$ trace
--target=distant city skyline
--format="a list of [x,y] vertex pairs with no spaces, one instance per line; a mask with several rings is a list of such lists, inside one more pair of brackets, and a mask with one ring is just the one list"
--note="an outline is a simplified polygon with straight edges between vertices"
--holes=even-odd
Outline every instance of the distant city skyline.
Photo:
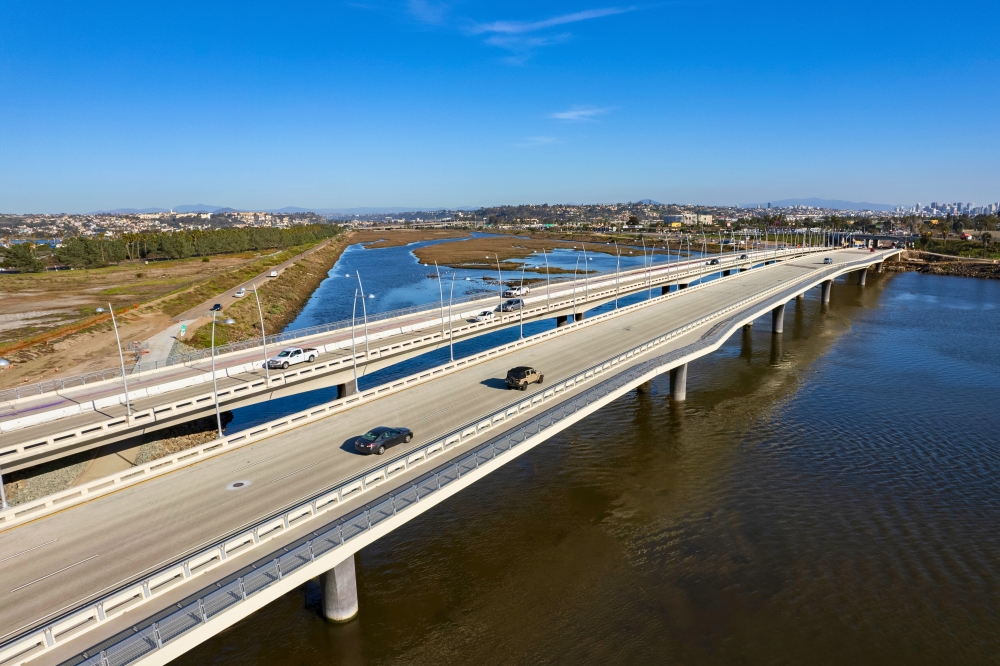
[[995,119],[1000,69],[991,32],[968,27],[996,25],[1000,6],[990,2],[828,4],[736,2],[622,5],[559,0],[542,5],[522,1],[474,6],[449,0],[382,0],[289,6],[261,3],[81,4],[43,1],[0,5],[0,211],[12,213],[75,213],[116,208],[168,208],[176,202],[217,202],[238,209],[460,208],[523,202],[624,202],[644,199],[723,205],[811,197],[909,207],[918,201],[991,202],[1000,197],[1000,126]]

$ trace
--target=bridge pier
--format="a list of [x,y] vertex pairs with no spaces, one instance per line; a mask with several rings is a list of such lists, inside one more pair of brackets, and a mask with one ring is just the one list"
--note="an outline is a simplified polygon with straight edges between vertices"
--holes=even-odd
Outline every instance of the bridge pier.
[[569,315],[561,315],[556,317],[556,327],[559,328],[567,325],[568,321]]
[[652,380],[648,380],[636,387],[637,393],[644,394],[650,394],[652,391]]
[[882,273],[883,263],[884,262],[877,262],[875,265],[875,272],[878,273]]
[[801,293],[796,296],[796,301],[800,302],[804,300],[804,293]]
[[833,280],[824,280],[821,285],[821,290],[822,296],[821,300],[823,305],[829,304]]
[[783,323],[785,304],[781,304],[772,310],[772,334],[779,334],[783,333]]
[[669,285],[665,285],[661,287],[661,295],[665,295],[669,293],[670,291],[670,287]]
[[688,283],[680,283],[682,284],[678,284],[678,289],[685,289],[689,286]]
[[575,321],[581,321],[584,319],[585,313],[583,312],[579,312],[575,314]]
[[351,556],[321,576],[321,585],[323,593],[323,613],[327,619],[336,622],[345,622],[356,616],[359,610],[356,581],[355,555]]
[[670,370],[670,394],[672,399],[678,402],[686,400],[686,383],[688,364],[683,365]]
[[724,270],[723,269],[722,276],[725,277],[726,277],[730,275],[730,270],[728,269]]
[[858,276],[857,281],[858,286],[865,286],[866,282],[867,268],[865,268],[857,271]]
[[356,380],[352,379],[350,381],[337,385],[337,399],[345,398],[358,392]]

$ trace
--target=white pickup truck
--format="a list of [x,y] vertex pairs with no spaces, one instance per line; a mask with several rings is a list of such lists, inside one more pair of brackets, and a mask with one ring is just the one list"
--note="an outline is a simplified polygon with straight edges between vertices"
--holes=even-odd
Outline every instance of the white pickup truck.
[[503,293],[504,298],[515,298],[521,296],[526,296],[530,292],[530,288],[526,286],[521,287],[508,287]]
[[312,362],[319,356],[320,352],[314,348],[308,348],[291,347],[283,349],[277,356],[268,359],[267,364],[269,368],[274,369],[278,368],[285,369],[292,365],[298,364],[304,362]]

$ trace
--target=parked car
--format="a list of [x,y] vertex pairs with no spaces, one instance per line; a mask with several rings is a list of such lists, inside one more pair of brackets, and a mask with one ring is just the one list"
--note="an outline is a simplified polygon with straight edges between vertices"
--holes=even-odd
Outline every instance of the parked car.
[[507,312],[519,310],[523,308],[524,304],[523,300],[519,298],[515,298],[503,302],[499,307],[501,312]]
[[276,270],[272,270],[269,274],[269,277],[273,278],[278,277],[278,273]]
[[506,377],[506,384],[509,389],[513,389],[526,390],[528,385],[532,383],[542,384],[543,380],[543,374],[536,372],[536,370],[527,366],[519,366],[509,370]]
[[712,259],[709,263],[709,265],[719,265],[720,263],[719,259]]
[[285,369],[292,365],[304,362],[312,362],[319,356],[320,352],[314,348],[306,348],[290,347],[282,350],[277,356],[268,359],[267,364],[269,368],[278,368]]
[[526,286],[521,287],[515,287],[509,288],[502,293],[505,298],[514,298],[527,295],[530,291],[530,288]]
[[245,288],[241,288],[234,293],[234,297],[238,298],[242,298],[246,295],[246,291]]
[[479,322],[483,322],[492,323],[495,319],[495,313],[491,310],[484,310],[476,314],[475,321]]
[[831,264],[833,263],[832,258],[829,257],[825,257],[823,263],[826,264]]
[[215,303],[210,309],[210,311],[218,312],[222,310],[222,304],[220,303]]
[[389,427],[381,426],[372,429],[354,441],[356,451],[361,453],[382,455],[386,449],[398,444],[411,442],[413,435],[412,431],[404,427]]

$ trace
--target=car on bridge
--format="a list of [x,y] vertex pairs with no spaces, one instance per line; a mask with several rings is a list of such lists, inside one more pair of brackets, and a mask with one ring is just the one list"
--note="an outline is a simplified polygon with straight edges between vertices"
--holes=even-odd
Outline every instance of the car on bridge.
[[514,298],[503,302],[499,307],[499,311],[503,312],[507,312],[519,310],[524,307],[524,303],[522,299],[518,298]]
[[748,259],[748,255],[746,254],[741,254],[739,258],[741,260],[746,260]]
[[509,288],[502,293],[505,298],[513,298],[528,295],[526,294],[530,293],[530,288],[526,286],[522,286],[520,287],[513,287]]
[[495,319],[494,311],[490,310],[484,310],[475,315],[475,322],[481,322],[492,323]]
[[528,385],[532,383],[542,384],[543,380],[543,374],[539,373],[533,368],[526,366],[519,366],[509,370],[506,377],[506,384],[509,389],[513,389],[526,390]]
[[286,370],[289,366],[305,362],[312,362],[319,356],[320,352],[314,348],[305,348],[291,347],[282,350],[277,356],[268,359],[267,364],[268,368],[274,369],[278,368]]
[[832,258],[829,257],[825,257],[823,263],[826,264],[831,264],[833,263]]
[[361,453],[382,455],[387,448],[402,443],[409,443],[413,437],[412,431],[404,427],[391,427],[381,426],[372,429],[354,440],[355,450]]
[[719,259],[713,259],[707,263],[709,264],[707,265],[719,265],[720,263]]

